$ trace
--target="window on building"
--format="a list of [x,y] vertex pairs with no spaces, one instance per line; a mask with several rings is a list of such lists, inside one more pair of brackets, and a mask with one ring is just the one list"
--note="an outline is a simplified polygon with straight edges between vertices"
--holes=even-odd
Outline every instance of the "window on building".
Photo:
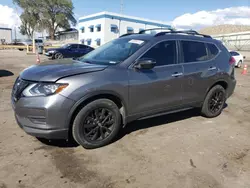
[[99,46],[101,45],[101,41],[99,37],[97,40],[96,38],[96,45]]
[[86,42],[87,40],[87,45],[91,45],[91,39],[87,39]]
[[149,58],[151,58],[155,60],[156,62],[156,66],[162,66],[166,65],[175,64],[176,62],[176,56],[177,58],[176,51],[176,42],[174,41],[165,41],[160,43],[159,43],[154,46],[141,57],[140,59]]
[[94,26],[92,24],[90,27],[89,25],[90,32],[94,32]]
[[118,33],[118,29],[117,25],[111,24],[111,28],[110,26],[111,32],[116,33]]
[[97,24],[99,25],[96,25],[96,29],[98,33],[99,32],[101,31],[101,24]]
[[127,33],[134,33],[134,29],[131,27],[127,27]]
[[181,42],[182,46],[183,52],[184,63],[195,62],[203,61],[207,60],[207,53],[205,43],[201,42],[189,41],[183,41]]

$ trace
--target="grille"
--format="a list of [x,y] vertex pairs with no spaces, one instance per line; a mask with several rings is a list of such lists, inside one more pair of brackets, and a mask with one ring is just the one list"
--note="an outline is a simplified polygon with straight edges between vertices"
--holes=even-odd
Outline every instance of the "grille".
[[13,87],[12,93],[12,97],[15,102],[19,100],[22,94],[22,92],[29,84],[30,83],[26,81],[19,78],[17,78]]

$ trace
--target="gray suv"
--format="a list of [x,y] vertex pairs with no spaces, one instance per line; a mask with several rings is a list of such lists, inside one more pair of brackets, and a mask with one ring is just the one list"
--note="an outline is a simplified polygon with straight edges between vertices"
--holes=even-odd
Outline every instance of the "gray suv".
[[147,34],[142,32],[135,34],[127,34],[104,45],[84,56],[73,60],[69,59],[45,62],[25,69],[17,79],[14,85],[12,95],[12,103],[17,123],[25,132],[36,137],[50,139],[67,139],[72,136],[80,145],[86,148],[95,148],[103,146],[111,142],[117,135],[120,129],[128,123],[135,120],[142,119],[192,108],[200,108],[202,115],[210,118],[218,116],[221,112],[228,97],[233,93],[236,83],[234,72],[234,65],[235,61],[222,43],[206,35],[202,35],[194,31],[175,31],[171,30],[159,32],[155,34]]

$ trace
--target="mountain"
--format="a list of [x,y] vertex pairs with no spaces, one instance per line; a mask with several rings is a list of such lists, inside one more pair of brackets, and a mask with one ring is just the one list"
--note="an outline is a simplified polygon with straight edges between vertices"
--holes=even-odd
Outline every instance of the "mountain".
[[220,25],[214,26],[203,28],[199,31],[200,33],[209,35],[213,35],[224,34],[233,33],[249,31],[250,33],[250,26],[244,25],[232,25],[226,24],[228,25]]

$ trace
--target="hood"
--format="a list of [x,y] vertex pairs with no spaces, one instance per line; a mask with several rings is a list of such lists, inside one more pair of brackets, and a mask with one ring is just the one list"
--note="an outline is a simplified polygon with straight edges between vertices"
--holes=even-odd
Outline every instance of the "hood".
[[63,60],[58,60],[48,61],[41,63],[38,65],[34,65],[24,70],[20,75],[21,78],[27,80],[33,81],[37,81],[54,82],[63,77],[80,74],[99,71],[103,70],[108,66],[106,65],[98,65],[86,63],[81,62],[69,59],[61,59]]

